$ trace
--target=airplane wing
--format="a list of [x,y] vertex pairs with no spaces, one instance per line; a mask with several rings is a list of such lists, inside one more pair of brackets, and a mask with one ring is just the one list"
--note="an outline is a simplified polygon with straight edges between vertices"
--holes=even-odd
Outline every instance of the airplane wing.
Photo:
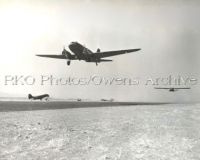
[[95,56],[98,58],[102,58],[106,57],[115,56],[117,55],[129,53],[138,51],[141,49],[130,49],[126,50],[121,50],[113,51],[99,52],[95,53]]
[[50,58],[63,59],[67,59],[65,55],[37,55],[35,56],[44,57]]
[[173,88],[176,89],[192,89],[190,87],[186,87],[184,88]]
[[153,87],[156,89],[192,89],[189,87],[184,87],[186,88],[182,87],[184,88],[171,87]]

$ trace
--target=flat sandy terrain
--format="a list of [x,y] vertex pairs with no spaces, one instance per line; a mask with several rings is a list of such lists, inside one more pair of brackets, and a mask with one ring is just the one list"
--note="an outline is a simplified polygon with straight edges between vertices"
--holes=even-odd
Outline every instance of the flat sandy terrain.
[[[56,159],[61,160],[200,160],[200,104],[174,105],[170,105],[137,105],[109,107],[110,106],[102,107],[77,108],[38,110],[32,110],[27,106],[22,107],[28,107],[30,111],[16,111],[0,112],[0,159],[17,160],[27,160],[31,159],[44,160],[52,160]],[[11,104],[0,103],[0,108],[5,108],[6,105],[12,107],[20,107],[13,103],[7,102]],[[44,106],[43,102],[30,103],[30,105]],[[20,105],[29,105],[29,103],[23,103]],[[53,105],[49,101],[47,105]]]

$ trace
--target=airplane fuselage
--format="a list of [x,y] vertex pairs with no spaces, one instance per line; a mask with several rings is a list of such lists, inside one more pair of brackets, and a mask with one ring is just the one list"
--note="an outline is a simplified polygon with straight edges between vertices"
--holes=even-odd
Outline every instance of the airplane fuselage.
[[175,92],[176,91],[175,88],[170,88],[169,91],[171,92]]
[[46,99],[46,101],[49,97],[49,94],[45,94],[37,96],[33,96],[30,94],[29,93],[28,98],[34,100],[39,100]]
[[77,42],[72,42],[69,46],[69,48],[75,55],[79,60],[86,60],[88,62],[99,62],[100,59],[95,58],[94,56],[94,58],[90,55],[94,54],[93,52],[79,43]]

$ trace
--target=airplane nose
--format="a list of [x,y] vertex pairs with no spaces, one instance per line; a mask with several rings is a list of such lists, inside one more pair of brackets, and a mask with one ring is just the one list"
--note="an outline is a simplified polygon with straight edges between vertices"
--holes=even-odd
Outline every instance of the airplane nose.
[[78,42],[71,42],[70,45],[73,45],[77,43]]
[[77,42],[72,42],[69,44],[69,48],[75,45],[76,43]]
[[68,47],[69,47],[69,48],[73,53],[73,51],[76,47],[76,42],[71,42]]
[[73,43],[70,43],[68,47],[71,49],[73,47]]

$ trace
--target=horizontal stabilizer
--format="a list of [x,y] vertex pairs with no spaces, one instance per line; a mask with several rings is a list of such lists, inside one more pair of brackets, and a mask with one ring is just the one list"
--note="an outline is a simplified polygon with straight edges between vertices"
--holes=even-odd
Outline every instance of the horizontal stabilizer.
[[114,60],[104,59],[100,59],[100,62],[109,62]]

